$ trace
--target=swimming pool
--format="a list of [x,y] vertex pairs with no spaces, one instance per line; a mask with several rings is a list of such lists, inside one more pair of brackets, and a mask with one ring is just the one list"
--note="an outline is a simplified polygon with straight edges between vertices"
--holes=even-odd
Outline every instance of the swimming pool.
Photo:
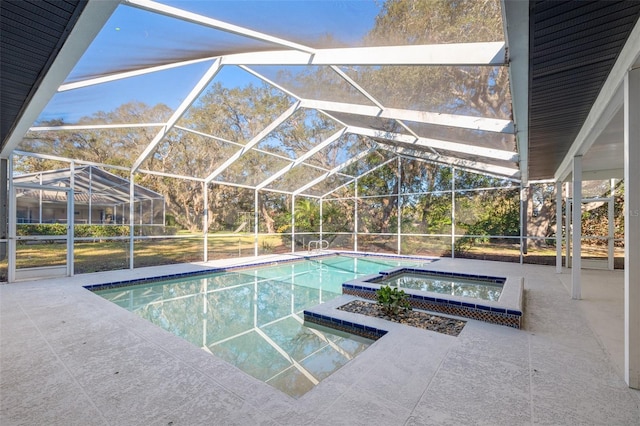
[[369,346],[373,341],[335,331],[305,327],[303,317],[303,311],[320,303],[331,300],[341,295],[341,285],[346,281],[400,266],[419,266],[429,260],[407,260],[373,257],[330,256],[261,267],[245,268],[156,282],[92,290],[100,296],[185,339],[195,345],[229,362],[249,374],[294,397],[301,396]]

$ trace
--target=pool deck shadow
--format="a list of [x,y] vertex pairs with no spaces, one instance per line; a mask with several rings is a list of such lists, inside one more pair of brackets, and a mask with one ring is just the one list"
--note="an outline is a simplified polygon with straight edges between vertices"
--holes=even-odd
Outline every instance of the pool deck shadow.
[[[400,324],[388,324],[392,330],[301,398],[294,399],[204,351],[86,290],[86,285],[158,275],[181,273],[229,264],[220,262],[173,265],[0,285],[0,425],[257,425],[299,425],[304,424],[373,425],[635,425],[640,424],[640,392],[628,388],[621,377],[619,338],[623,326],[615,306],[622,310],[622,300],[610,300],[621,292],[599,292],[602,270],[590,281],[590,271],[583,271],[585,300],[573,301],[563,283],[570,272],[557,275],[554,267],[444,258],[432,264],[434,269],[523,276],[525,292],[524,325],[522,330],[470,320],[457,338]],[[607,273],[607,286],[622,286],[622,274],[617,271]],[[283,256],[262,257],[269,262]],[[606,309],[597,309],[599,303],[606,304]],[[607,327],[597,325],[606,319]]]

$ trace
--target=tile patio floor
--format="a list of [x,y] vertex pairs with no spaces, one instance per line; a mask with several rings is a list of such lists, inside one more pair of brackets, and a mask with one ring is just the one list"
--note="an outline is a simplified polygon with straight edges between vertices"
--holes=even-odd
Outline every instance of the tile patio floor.
[[433,268],[478,273],[525,276],[525,328],[520,330],[470,320],[458,338],[405,326],[397,326],[352,361],[297,400],[245,374],[222,361],[84,289],[83,285],[201,269],[204,264],[189,264],[81,275],[70,278],[43,280],[0,285],[0,425],[305,425],[640,425],[640,391],[629,389],[622,379],[622,271],[584,271],[583,300],[574,302],[569,296],[570,270],[556,275],[554,267],[442,258]]

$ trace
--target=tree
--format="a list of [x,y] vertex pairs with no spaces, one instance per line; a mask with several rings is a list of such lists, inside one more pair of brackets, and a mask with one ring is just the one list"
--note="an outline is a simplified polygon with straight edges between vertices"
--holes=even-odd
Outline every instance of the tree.
[[296,232],[318,232],[320,215],[319,214],[319,203],[309,198],[298,198],[295,207],[295,214]]
[[[153,174],[136,174],[136,182],[165,195],[168,214],[173,215],[181,226],[193,231],[201,230],[204,211],[202,180],[219,170],[226,160],[271,123],[294,102],[286,93],[265,84],[231,88],[215,83],[200,97],[154,150],[140,168],[156,172],[194,177],[199,180],[175,179]],[[506,67],[444,67],[383,66],[342,68],[385,106],[506,118],[510,116]],[[370,45],[423,44],[502,40],[502,26],[499,0],[387,0],[365,42]],[[395,232],[399,203],[397,192],[428,192],[423,195],[406,197],[413,229],[439,233],[450,224],[450,201],[438,192],[450,190],[451,167],[426,166],[418,161],[406,163],[400,178],[393,162],[357,180],[360,196],[377,195],[367,201],[371,207],[361,220],[364,231]],[[324,114],[302,108],[257,145],[262,152],[248,151],[225,170],[213,177],[213,181],[250,186],[257,185],[336,131],[341,125]],[[158,132],[157,128],[41,132],[25,142],[35,151],[108,164],[130,166]],[[292,191],[311,181],[321,170],[329,170],[369,148],[371,140],[362,136],[346,135],[306,161],[312,166],[297,166],[269,186],[274,189]],[[358,93],[329,67],[319,66],[297,75],[284,71],[277,77],[282,86],[304,93],[305,97],[351,102]],[[223,185],[207,188],[215,213],[208,216],[212,229],[228,229],[228,224],[237,220],[237,211],[254,211],[253,191],[247,189],[237,201],[238,189]],[[165,122],[172,112],[166,105],[151,106],[132,101],[109,112],[100,112],[81,120],[81,124],[141,122]],[[259,204],[261,222],[268,232],[278,232],[290,225],[290,198],[261,190]],[[336,199],[325,205],[323,218],[330,228],[350,227],[343,222],[353,217],[353,202],[339,195],[353,195],[354,185],[335,192]],[[377,151],[341,172],[355,177],[393,157],[392,153]],[[471,141],[478,139],[477,132],[424,126],[421,130],[438,137]],[[462,178],[470,188],[497,183],[471,173]],[[300,216],[298,230],[315,229],[318,225]],[[388,120],[380,131],[398,131],[397,123]],[[300,215],[313,207],[312,203],[299,206]],[[334,188],[327,186],[318,185],[321,195]]]
[[[67,130],[59,131],[29,132],[20,145],[24,150],[106,164],[127,166],[132,163],[154,137],[157,132],[157,128],[116,128],[112,129],[79,130],[75,131]],[[91,116],[81,118],[77,124],[86,125],[102,125],[138,122],[159,122],[166,121],[172,111],[165,105],[159,104],[152,107],[140,102],[132,102],[122,105],[110,112],[99,112]],[[38,123],[41,126],[61,126],[67,124],[62,119]]]
[[[387,96],[379,99],[388,106],[404,105],[405,109],[414,106],[427,106],[432,112],[458,112],[463,114],[505,118],[510,118],[510,102],[508,94],[508,71],[506,67],[423,67],[400,66],[396,67],[363,68],[353,70],[364,87],[382,88]],[[370,45],[434,44],[499,41],[503,40],[503,32],[500,1],[495,0],[387,0],[380,15],[376,19],[375,25],[368,35],[367,40]],[[425,93],[429,93],[429,99],[424,98]]]
[[[384,105],[389,107],[509,119],[511,115],[507,67],[501,66],[453,67],[391,66],[340,67],[363,88]],[[496,0],[387,0],[365,40],[367,45],[394,45],[460,43],[504,40],[500,2]],[[441,232],[451,225],[450,212],[451,198],[435,193],[440,190],[450,190],[451,169],[447,167],[424,168],[410,166],[402,170],[402,181],[407,183],[406,190],[411,191],[423,180],[430,183],[420,189],[430,193],[419,197],[406,198],[414,210],[421,206],[420,228],[427,232]],[[358,180],[360,195],[376,194],[385,196],[371,201],[362,200],[366,214],[360,216],[360,228],[366,232],[391,232],[396,223],[393,219],[398,210],[398,198],[386,195],[397,193],[399,184],[396,174],[388,167]],[[502,149],[514,149],[513,136],[437,126],[419,126],[409,123],[422,136]],[[333,93],[329,68],[318,67],[289,78],[294,80],[294,87],[305,91],[305,95],[340,101],[354,102],[352,95]],[[506,185],[506,181],[470,173],[459,176],[462,187],[476,188]],[[396,122],[380,122],[380,143],[384,143],[384,132],[404,132]],[[362,161],[367,166],[355,171],[354,176],[371,168],[385,160],[377,153]],[[373,214],[374,201],[379,214]]]
[[[374,232],[386,233],[393,232],[397,229],[397,221],[392,220],[397,217],[398,195],[400,182],[398,178],[396,162],[392,162],[381,166],[376,170],[358,179],[358,192],[363,213],[359,219],[359,225],[365,233]],[[375,198],[367,198],[367,196],[372,196]]]

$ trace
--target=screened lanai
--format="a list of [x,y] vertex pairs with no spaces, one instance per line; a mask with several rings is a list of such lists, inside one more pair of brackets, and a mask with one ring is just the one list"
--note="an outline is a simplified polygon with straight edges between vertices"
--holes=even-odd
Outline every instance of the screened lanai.
[[[107,171],[113,168],[166,197],[171,225],[189,232],[189,258],[204,260],[223,256],[308,250],[311,242],[338,249],[452,255],[475,241],[464,234],[480,233],[484,242],[493,239],[518,258],[520,250],[518,216],[520,171],[510,93],[508,59],[500,3],[491,2],[465,12],[446,29],[446,35],[433,33],[416,39],[408,28],[395,33],[392,15],[383,23],[384,5],[369,2],[311,2],[293,2],[276,12],[270,3],[255,2],[249,15],[241,3],[126,1],[107,5],[86,5],[106,20],[84,52],[68,52],[78,60],[13,151],[13,173],[34,173],[55,164],[90,165]],[[509,230],[474,231],[471,223],[484,213],[471,212],[471,205],[480,198],[499,203],[491,192],[498,187],[512,221]],[[127,248],[121,249],[131,267],[135,267],[135,239],[141,233],[133,231]],[[473,12],[487,17],[471,32],[463,28]],[[433,204],[440,215],[430,223],[425,214]],[[454,222],[456,197],[461,221]]]
[[[234,2],[122,0],[56,3],[29,2],[26,11],[13,10],[6,15],[20,25],[22,15],[35,19],[55,11],[51,30],[33,24],[43,37],[27,39],[13,66],[18,70],[36,56],[47,41],[55,53],[16,121],[3,136],[2,160],[6,197],[7,236],[0,244],[7,256],[0,269],[9,282],[51,271],[66,275],[276,253],[304,253],[318,247],[339,250],[456,258],[461,257],[563,265],[596,263],[598,268],[613,269],[625,262],[625,173],[620,161],[597,165],[603,151],[622,159],[620,152],[593,136],[579,136],[595,145],[590,154],[570,147],[581,128],[568,131],[555,121],[566,109],[586,112],[565,122],[583,123],[608,74],[604,70],[591,99],[581,105],[560,103],[581,93],[580,86],[568,94],[560,90],[573,82],[570,73],[551,83],[544,79],[560,70],[575,72],[576,53],[574,44],[552,45],[562,35],[577,41],[581,22],[606,21],[619,30],[605,42],[615,45],[603,60],[583,60],[610,71],[636,24],[639,12],[632,2],[611,2],[610,9],[595,4],[554,7],[540,2],[495,1],[448,3],[388,1]],[[96,230],[80,235],[73,210],[68,210],[69,226],[59,238],[68,244],[25,244],[21,241],[15,176],[87,168],[124,177],[129,183],[129,203],[133,205],[138,185],[164,197],[166,209],[162,223],[141,223],[134,208],[122,212],[120,219],[125,228],[114,234]],[[587,160],[577,193],[569,184],[576,175],[571,159],[584,154]],[[83,189],[72,178],[64,196],[69,200]],[[610,91],[617,106],[623,96],[618,83]],[[627,54],[626,69],[638,61],[633,46]],[[605,43],[588,41],[591,54],[597,55]],[[53,230],[43,228],[37,239],[48,243]],[[618,108],[607,107],[608,117],[622,118]],[[91,253],[109,252],[96,263]],[[555,93],[564,94],[547,103],[540,101]],[[584,76],[583,88],[597,79]],[[565,145],[552,142],[567,134]],[[590,220],[580,222],[583,210]]]
[[133,208],[135,223],[149,225],[164,225],[164,198],[159,194],[137,185],[134,188],[134,204],[130,205],[129,188],[131,184],[125,179],[92,166],[81,166],[73,170],[65,169],[19,175],[12,180],[17,187],[16,194],[16,204],[17,222],[30,224],[67,223],[67,196],[60,188],[70,188],[73,175],[74,194],[73,201],[75,224],[126,224],[129,218],[128,210]]

